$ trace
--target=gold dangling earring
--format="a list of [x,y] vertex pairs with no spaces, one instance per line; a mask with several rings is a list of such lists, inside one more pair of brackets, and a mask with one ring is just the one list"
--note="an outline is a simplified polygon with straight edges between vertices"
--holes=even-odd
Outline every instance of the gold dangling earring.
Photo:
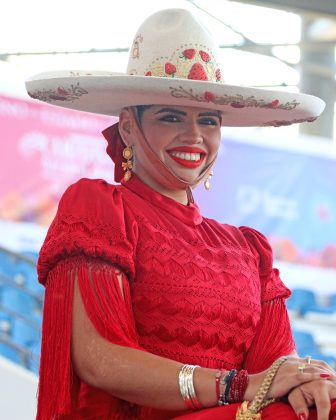
[[204,186],[206,190],[210,190],[210,186],[211,188],[210,183],[211,178],[213,175],[213,171],[210,171],[207,178],[204,182]]
[[124,181],[128,181],[131,178],[132,174],[131,169],[132,171],[133,166],[132,162],[133,154],[132,147],[130,146],[126,146],[123,151],[123,155],[124,159],[126,159],[127,162],[122,162],[122,168],[125,172],[124,177],[123,176]]

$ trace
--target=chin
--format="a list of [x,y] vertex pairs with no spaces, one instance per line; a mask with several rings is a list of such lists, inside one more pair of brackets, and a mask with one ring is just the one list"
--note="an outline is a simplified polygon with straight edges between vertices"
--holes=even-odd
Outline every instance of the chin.
[[194,184],[197,179],[199,175],[192,175],[194,176],[183,174],[184,173],[179,174],[175,173],[176,175],[184,181],[190,184],[190,185]]

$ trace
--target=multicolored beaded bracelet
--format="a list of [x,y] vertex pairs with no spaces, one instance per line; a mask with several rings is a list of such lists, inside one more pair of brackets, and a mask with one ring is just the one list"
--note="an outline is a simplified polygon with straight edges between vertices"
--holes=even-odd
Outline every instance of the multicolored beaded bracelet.
[[244,396],[248,385],[249,379],[248,373],[247,370],[240,370],[233,378],[231,382],[231,386],[229,391],[229,395],[228,399],[230,403],[244,401]]
[[229,404],[229,393],[232,381],[234,377],[237,373],[237,369],[233,369],[229,371],[229,372],[225,377],[224,382],[225,380],[225,390],[221,392],[220,397],[218,401],[219,406],[225,405]]

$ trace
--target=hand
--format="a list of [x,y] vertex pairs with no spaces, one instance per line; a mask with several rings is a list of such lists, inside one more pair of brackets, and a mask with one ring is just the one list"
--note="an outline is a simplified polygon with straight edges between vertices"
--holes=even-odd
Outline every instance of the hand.
[[309,416],[309,407],[315,405],[317,410],[318,420],[328,420],[329,418],[331,403],[332,399],[336,398],[336,384],[328,380],[316,380],[300,385],[291,391],[288,396],[288,400],[300,420],[306,420]]
[[[336,381],[336,372],[328,365],[322,361],[312,360],[311,363],[306,365],[304,372],[300,372],[298,368],[300,364],[306,363],[306,359],[292,356],[289,356],[287,360],[281,365],[277,373],[267,394],[267,398],[277,398],[285,396],[294,388],[298,387],[302,384],[316,380],[328,379]],[[249,385],[248,386],[244,398],[249,401],[253,399],[261,385],[262,382],[267,373],[267,370],[254,375],[250,375]]]

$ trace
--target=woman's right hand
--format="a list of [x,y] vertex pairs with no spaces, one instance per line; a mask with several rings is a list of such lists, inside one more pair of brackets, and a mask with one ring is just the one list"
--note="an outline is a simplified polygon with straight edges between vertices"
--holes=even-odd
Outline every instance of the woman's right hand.
[[[273,381],[267,394],[266,398],[279,398],[285,396],[293,389],[302,384],[312,381],[322,379],[336,381],[336,373],[328,364],[323,361],[317,360],[312,360],[308,365],[306,359],[292,356],[288,356],[287,360],[281,365]],[[249,401],[253,400],[261,385],[268,371],[268,369],[257,374],[249,375],[249,383],[244,398]],[[300,372],[298,368],[300,364],[306,364],[304,372]]]

